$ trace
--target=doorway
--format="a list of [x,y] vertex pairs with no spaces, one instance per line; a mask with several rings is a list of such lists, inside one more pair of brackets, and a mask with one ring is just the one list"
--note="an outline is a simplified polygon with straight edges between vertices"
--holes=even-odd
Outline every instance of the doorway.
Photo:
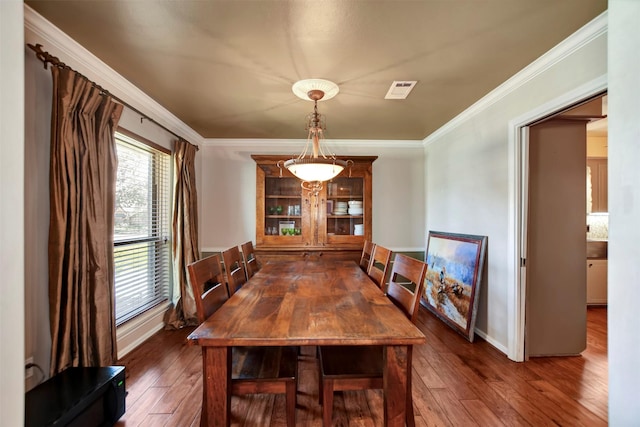
[[[514,119],[509,122],[510,131],[509,138],[509,186],[511,202],[509,206],[510,211],[509,252],[513,260],[509,267],[509,273],[513,279],[514,286],[509,288],[507,297],[512,301],[508,315],[510,329],[507,355],[513,361],[524,361],[526,356],[525,350],[526,328],[527,286],[526,264],[527,254],[527,229],[523,225],[527,222],[528,172],[527,146],[528,142],[528,126],[541,122],[604,94],[607,88],[606,77],[601,77],[585,85],[577,90],[566,94],[536,109]],[[583,216],[583,226],[586,227],[585,221]]]

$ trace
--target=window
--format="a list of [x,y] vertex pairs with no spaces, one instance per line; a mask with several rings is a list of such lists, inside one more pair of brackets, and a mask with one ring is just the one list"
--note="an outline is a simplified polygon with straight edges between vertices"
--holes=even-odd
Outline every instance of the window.
[[169,174],[170,156],[168,151],[131,134],[116,132],[116,140],[118,161],[116,190],[114,240],[116,326],[121,324],[141,313],[168,299],[171,278],[170,263],[170,178]]

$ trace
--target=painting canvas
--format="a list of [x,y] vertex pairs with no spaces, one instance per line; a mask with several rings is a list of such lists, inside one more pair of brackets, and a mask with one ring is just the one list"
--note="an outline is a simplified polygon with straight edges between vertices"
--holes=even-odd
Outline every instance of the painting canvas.
[[483,268],[487,242],[487,236],[481,236],[429,231],[426,256],[426,262],[428,266],[423,295],[421,300],[422,304],[437,316],[472,342],[474,335],[474,329],[477,307],[478,295]]

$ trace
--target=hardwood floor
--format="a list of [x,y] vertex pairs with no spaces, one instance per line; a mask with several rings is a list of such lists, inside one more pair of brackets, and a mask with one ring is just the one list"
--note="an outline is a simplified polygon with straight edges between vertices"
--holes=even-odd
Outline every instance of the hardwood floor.
[[[413,394],[417,426],[455,426],[468,425],[491,426],[607,426],[608,383],[607,362],[607,308],[588,308],[588,348],[582,355],[574,357],[537,358],[522,363],[513,362],[479,337],[471,344],[421,307],[418,324],[427,337],[427,343],[414,349]],[[201,352],[199,347],[187,345],[185,339],[193,327],[178,331],[161,331],[125,357],[119,364],[126,365],[127,411],[116,426],[199,426],[202,392]],[[335,393],[333,425],[340,426],[382,426],[382,395],[380,390]],[[232,398],[233,426],[286,426],[284,395],[254,395]],[[313,357],[299,359],[297,426],[321,426],[321,408],[318,402],[317,368]],[[313,356],[315,348],[304,348],[304,353]]]

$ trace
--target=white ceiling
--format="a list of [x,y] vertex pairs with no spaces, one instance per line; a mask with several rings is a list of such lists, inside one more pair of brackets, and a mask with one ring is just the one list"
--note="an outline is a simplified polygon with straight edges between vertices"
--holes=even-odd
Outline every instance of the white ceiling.
[[[607,0],[218,0],[207,1],[93,0],[25,1],[27,4],[206,138],[306,138],[304,117],[312,111],[313,103],[296,98],[290,87],[299,79],[322,78],[336,82],[341,90],[335,98],[318,104],[320,113],[326,114],[327,138],[340,139],[421,140],[607,9]],[[393,80],[418,80],[417,84],[406,100],[384,100]]]

